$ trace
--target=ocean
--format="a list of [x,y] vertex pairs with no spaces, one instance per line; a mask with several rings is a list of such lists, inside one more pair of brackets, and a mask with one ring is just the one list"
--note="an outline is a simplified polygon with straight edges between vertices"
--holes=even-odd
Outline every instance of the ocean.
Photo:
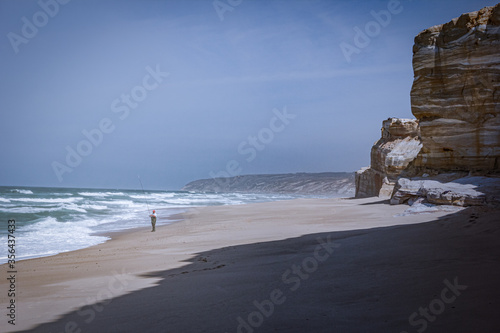
[[105,242],[109,239],[104,233],[142,227],[150,227],[149,211],[153,209],[159,210],[158,215],[157,227],[174,222],[163,218],[183,212],[188,208],[219,205],[231,205],[291,199],[299,196],[287,195],[224,193],[199,193],[176,191],[167,191],[99,189],[21,187],[0,187],[0,217],[1,221],[0,240],[0,264],[8,261],[8,220],[15,220],[15,252],[16,260],[48,256],[79,249]]

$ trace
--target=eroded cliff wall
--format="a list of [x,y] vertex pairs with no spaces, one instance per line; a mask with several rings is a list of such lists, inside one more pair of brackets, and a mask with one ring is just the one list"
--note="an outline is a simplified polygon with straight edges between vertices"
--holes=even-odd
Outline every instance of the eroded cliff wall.
[[[418,129],[405,128],[408,138],[392,140],[383,136],[371,149],[371,168],[364,168],[356,173],[356,197],[375,195],[385,196],[392,191],[392,203],[411,202],[421,197],[429,202],[459,205],[468,205],[500,202],[500,102],[500,4],[474,12],[465,14],[445,24],[435,26],[423,31],[416,37],[413,52],[414,81],[411,92],[412,113],[417,119]],[[401,163],[395,163],[391,156],[399,156]],[[389,134],[393,125],[384,123],[384,128],[388,125]]]
[[413,119],[406,119],[390,118],[383,121],[381,137],[374,145],[371,150],[371,164],[369,168],[364,168],[356,172],[356,197],[366,197],[373,196],[390,197],[397,179],[400,174],[417,155],[421,148],[421,144],[418,133],[418,122]]
[[423,31],[416,37],[413,52],[414,81],[411,92],[412,112],[419,122],[423,147],[415,163],[416,167],[442,171],[457,170],[487,172],[500,171],[500,4],[493,7],[487,7],[475,12],[464,14],[448,23],[432,27]]

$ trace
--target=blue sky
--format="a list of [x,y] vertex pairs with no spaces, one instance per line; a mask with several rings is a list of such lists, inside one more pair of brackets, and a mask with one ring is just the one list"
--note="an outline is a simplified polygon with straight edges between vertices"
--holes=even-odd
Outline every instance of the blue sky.
[[[431,1],[389,0],[385,1],[207,0],[123,0],[119,1],[93,0],[0,0],[0,127],[1,185],[118,188],[139,188],[137,175],[141,176],[145,187],[152,189],[179,189],[189,181],[213,176],[267,173],[354,171],[369,164],[370,147],[379,138],[382,121],[389,117],[412,117],[409,97],[412,81],[412,48],[414,36],[428,27],[447,22],[463,13],[478,10],[496,2],[463,0]],[[341,45],[350,47],[346,57]]]

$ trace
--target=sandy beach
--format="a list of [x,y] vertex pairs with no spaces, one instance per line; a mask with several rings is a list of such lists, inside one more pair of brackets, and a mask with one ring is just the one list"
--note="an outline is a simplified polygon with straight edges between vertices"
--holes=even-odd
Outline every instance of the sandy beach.
[[[179,221],[150,232],[149,226],[111,235],[112,240],[89,248],[48,257],[17,262],[15,326],[8,324],[9,317],[2,314],[1,332],[337,332],[498,332],[500,327],[496,314],[500,308],[500,274],[499,211],[491,208],[468,208],[456,213],[439,213],[399,216],[409,207],[405,205],[392,206],[378,198],[363,199],[306,199],[234,206],[222,206],[194,209],[177,217]],[[7,266],[2,264],[1,306],[5,314],[7,305],[5,296],[9,287]]]

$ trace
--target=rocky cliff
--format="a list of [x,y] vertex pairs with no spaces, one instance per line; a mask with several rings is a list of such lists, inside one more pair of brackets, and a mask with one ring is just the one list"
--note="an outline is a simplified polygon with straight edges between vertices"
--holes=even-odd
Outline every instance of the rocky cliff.
[[331,196],[340,197],[352,197],[354,194],[354,174],[341,172],[335,173],[332,172],[328,173],[307,173],[285,174],[261,175],[245,175],[228,178],[205,179],[194,181],[186,185],[182,190],[186,191],[209,192],[229,192],[252,193],[280,193]]
[[371,166],[368,168],[364,168],[356,172],[356,197],[366,197],[373,196],[390,197],[392,193],[393,189],[399,175],[418,154],[422,146],[419,137],[419,130],[417,120],[390,118],[383,121],[381,137],[374,145],[371,150]]
[[412,112],[419,122],[423,147],[415,163],[416,167],[438,170],[458,170],[487,172],[500,170],[500,3],[493,7],[486,7],[479,11],[465,14],[445,24],[435,26],[423,31],[416,37],[413,52],[414,81],[411,92]]
[[[412,113],[417,118],[419,138],[414,140],[421,143],[421,148],[413,161],[402,164],[405,169],[391,167],[392,160],[386,157],[398,152],[398,145],[375,144],[372,150],[371,168],[358,171],[356,177],[357,196],[372,195],[385,195],[388,191],[393,191],[391,203],[415,202],[419,198],[437,204],[469,205],[496,204],[500,203],[500,114],[500,3],[493,7],[487,7],[475,12],[464,14],[448,23],[426,29],[416,37],[413,52],[414,81],[411,92]],[[380,178],[386,174],[388,181],[386,190],[379,186]],[[396,186],[392,190],[393,178],[397,177]],[[378,186],[384,190],[378,192]]]

